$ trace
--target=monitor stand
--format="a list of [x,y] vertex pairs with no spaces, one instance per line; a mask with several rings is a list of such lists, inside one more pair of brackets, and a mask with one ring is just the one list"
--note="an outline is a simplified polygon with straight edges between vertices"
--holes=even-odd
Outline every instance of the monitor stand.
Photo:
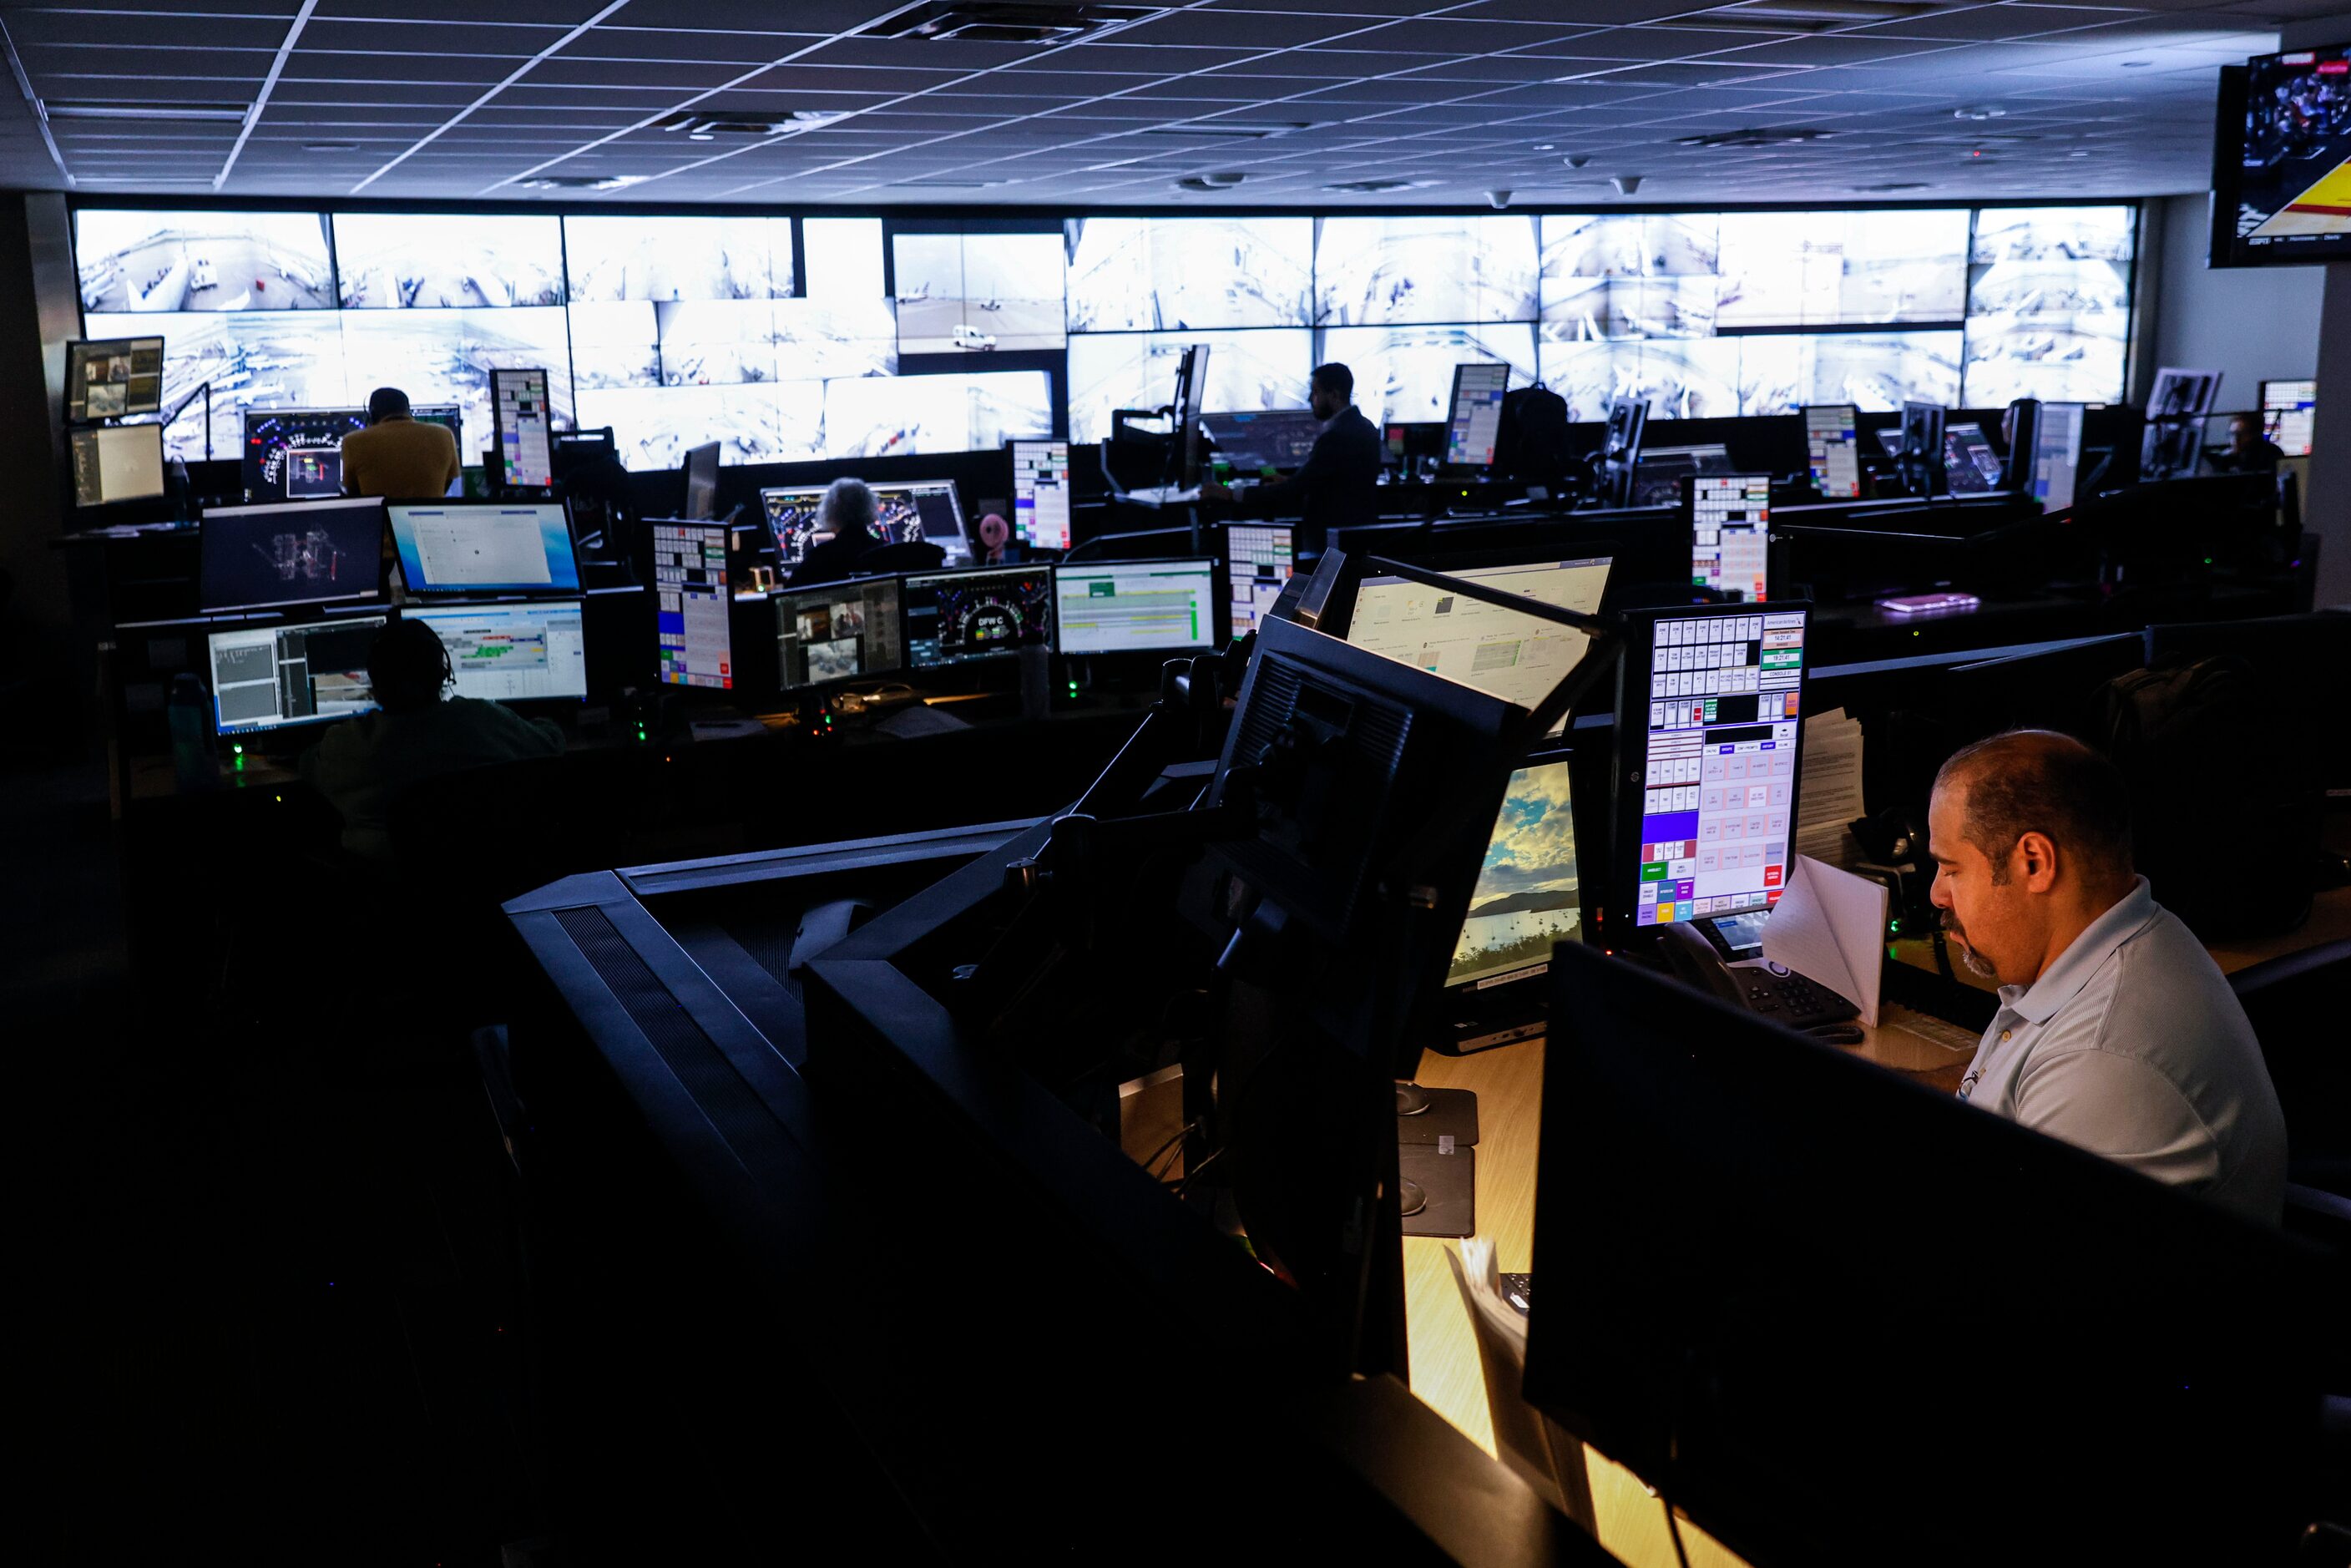
[[1465,1090],[1427,1088],[1401,1081],[1396,1085],[1396,1109],[1399,1143],[1409,1145],[1435,1145],[1449,1136],[1459,1145],[1475,1145],[1479,1135],[1476,1094]]
[[1399,1168],[1398,1200],[1404,1235],[1463,1238],[1474,1232],[1475,1149],[1478,1134],[1476,1095],[1468,1091],[1426,1088],[1405,1081],[1395,1083]]

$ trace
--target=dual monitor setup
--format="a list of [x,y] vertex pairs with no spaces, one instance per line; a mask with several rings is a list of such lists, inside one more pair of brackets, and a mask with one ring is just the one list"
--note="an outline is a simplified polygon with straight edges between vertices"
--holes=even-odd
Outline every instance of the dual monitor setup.
[[563,507],[558,503],[432,503],[387,506],[379,499],[340,499],[212,508],[204,516],[200,546],[199,601],[206,615],[238,619],[208,632],[209,665],[218,732],[232,737],[332,721],[375,709],[364,668],[368,644],[392,613],[382,611],[382,538],[388,526],[412,601],[395,613],[433,625],[450,653],[457,695],[499,701],[583,700],[587,695],[580,580]]
[[[1729,604],[1646,609],[1626,614],[1613,744],[1618,777],[1639,781],[1609,824],[1599,808],[1575,809],[1562,726],[1510,775],[1446,979],[1462,1047],[1501,1042],[1539,994],[1519,983],[1542,975],[1556,940],[1588,940],[1578,843],[1606,845],[1597,883],[1617,942],[1651,928],[1686,923],[1716,930],[1726,951],[1751,949],[1757,920],[1780,900],[1788,874],[1800,769],[1808,606]],[[1350,644],[1533,711],[1573,676],[1592,645],[1576,626],[1458,591],[1466,584],[1592,617],[1601,613],[1613,560],[1594,558],[1455,570],[1438,577],[1385,575],[1376,562],[1357,590],[1340,632]]]

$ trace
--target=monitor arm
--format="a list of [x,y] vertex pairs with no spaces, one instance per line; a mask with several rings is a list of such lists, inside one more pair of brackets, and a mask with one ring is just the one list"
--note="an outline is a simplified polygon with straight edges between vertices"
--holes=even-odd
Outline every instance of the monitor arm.
[[212,397],[214,383],[208,379],[191,391],[165,413],[162,422],[167,427],[177,420],[200,395],[204,399],[204,460],[208,462],[214,459],[213,444]]

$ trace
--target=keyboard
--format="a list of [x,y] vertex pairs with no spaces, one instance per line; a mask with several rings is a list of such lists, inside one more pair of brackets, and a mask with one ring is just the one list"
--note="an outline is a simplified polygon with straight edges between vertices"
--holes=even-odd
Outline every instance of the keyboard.
[[1795,973],[1775,973],[1763,967],[1740,967],[1732,970],[1747,999],[1747,1006],[1758,1014],[1799,1030],[1849,1020],[1859,1016],[1859,1009],[1842,996]]

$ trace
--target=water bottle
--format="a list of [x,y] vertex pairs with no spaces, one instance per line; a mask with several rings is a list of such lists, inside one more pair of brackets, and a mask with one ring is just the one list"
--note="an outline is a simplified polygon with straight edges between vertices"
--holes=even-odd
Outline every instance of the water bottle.
[[1050,647],[1043,636],[1033,632],[1024,637],[1019,650],[1020,701],[1023,719],[1038,720],[1049,716],[1050,708]]
[[207,696],[200,681],[194,674],[183,671],[173,677],[166,706],[176,788],[183,792],[210,789],[218,779],[207,720]]

